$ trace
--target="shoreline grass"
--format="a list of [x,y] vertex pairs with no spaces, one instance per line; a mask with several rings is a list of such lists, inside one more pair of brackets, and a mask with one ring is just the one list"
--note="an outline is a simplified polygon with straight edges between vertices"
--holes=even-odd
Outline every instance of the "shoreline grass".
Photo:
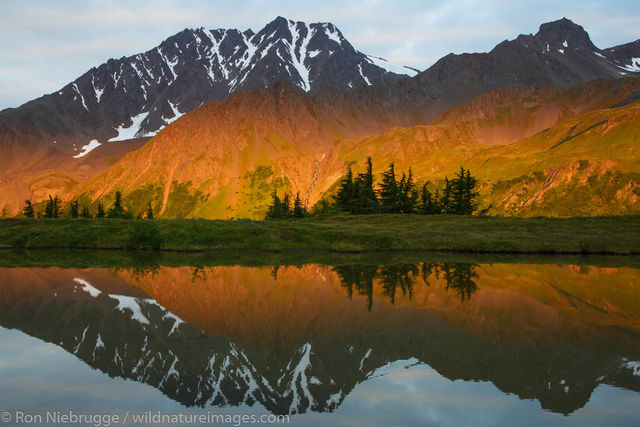
[[156,220],[152,221],[107,219],[30,219],[18,218],[0,219],[0,248],[21,249],[150,249],[163,251],[252,250],[282,251],[287,250],[316,250],[347,253],[374,251],[417,251],[520,254],[616,254],[625,255],[640,254],[640,215],[624,216],[560,218],[518,218],[512,217],[392,215],[347,215],[342,216],[266,221],[236,220]]

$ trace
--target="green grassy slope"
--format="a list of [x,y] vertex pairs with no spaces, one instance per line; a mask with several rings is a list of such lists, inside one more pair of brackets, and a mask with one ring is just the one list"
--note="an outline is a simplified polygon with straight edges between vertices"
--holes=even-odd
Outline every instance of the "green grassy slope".
[[640,254],[640,216],[576,218],[512,218],[456,216],[382,215],[344,216],[283,221],[249,221],[167,220],[145,221],[65,219],[54,220],[0,219],[0,246],[18,248],[102,248],[106,249],[153,248],[171,250],[239,249],[285,250],[292,249],[344,251],[404,250],[453,251],[510,253],[593,253]]

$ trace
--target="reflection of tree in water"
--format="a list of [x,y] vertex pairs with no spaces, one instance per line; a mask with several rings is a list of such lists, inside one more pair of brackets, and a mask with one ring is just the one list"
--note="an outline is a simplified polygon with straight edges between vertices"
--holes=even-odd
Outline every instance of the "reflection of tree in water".
[[192,282],[193,282],[197,281],[195,280],[206,281],[207,275],[204,266],[193,266],[192,269]]
[[347,290],[347,293],[350,299],[353,293],[354,286],[359,295],[366,295],[368,299],[368,309],[371,310],[373,299],[373,281],[377,276],[378,266],[368,265],[348,265],[344,266],[337,266],[333,268],[337,273],[341,281],[342,286]]
[[276,280],[277,280],[278,271],[280,267],[280,265],[274,265],[275,266],[272,266],[271,275],[275,281]]
[[150,262],[133,262],[131,266],[127,268],[116,267],[114,270],[116,272],[121,270],[125,271],[129,271],[131,275],[135,277],[142,278],[149,276],[154,276],[158,272],[160,267],[159,264]]
[[415,278],[419,276],[420,265],[416,264],[394,264],[396,265],[380,266],[378,272],[378,276],[381,280],[384,288],[384,294],[390,298],[391,305],[395,303],[395,298],[396,288],[400,287],[403,295],[409,292],[409,298],[411,301],[413,287],[415,283]]
[[442,267],[447,284],[446,289],[452,288],[458,291],[462,302],[466,299],[470,299],[471,295],[477,290],[477,286],[473,279],[478,277],[478,275],[475,271],[475,266],[471,264],[449,263],[444,263]]
[[348,296],[352,298],[354,286],[359,295],[368,295],[368,307],[370,311],[373,303],[373,283],[377,278],[383,287],[383,293],[394,305],[397,288],[400,288],[403,295],[408,294],[411,301],[414,287],[420,279],[427,286],[431,286],[430,281],[434,275],[437,280],[442,276],[446,281],[446,290],[453,289],[459,293],[461,301],[469,300],[477,289],[477,285],[474,280],[478,275],[475,270],[478,265],[465,263],[421,263],[417,264],[399,264],[375,266],[371,265],[346,265],[333,267],[340,279],[342,286],[346,289]]

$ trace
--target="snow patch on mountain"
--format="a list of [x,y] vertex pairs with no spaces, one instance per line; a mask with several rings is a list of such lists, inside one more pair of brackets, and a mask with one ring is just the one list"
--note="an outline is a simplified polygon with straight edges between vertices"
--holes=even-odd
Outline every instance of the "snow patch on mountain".
[[640,57],[635,57],[630,59],[630,64],[626,65],[627,64],[618,67],[620,68],[631,72],[640,72]]
[[342,41],[341,36],[338,30],[333,26],[329,24],[324,24],[325,32],[328,38],[334,41],[339,45],[341,45]]
[[371,85],[371,83],[368,78],[364,75],[361,64],[358,64],[358,67],[360,74],[364,80],[367,85]]
[[100,89],[97,88],[95,84],[95,76],[92,76],[92,86],[94,90],[94,94],[96,98],[97,103],[100,103],[101,98],[103,93],[104,93],[104,88]]
[[83,279],[79,278],[74,278],[73,281],[81,285],[82,285],[82,290],[90,294],[94,298],[99,296],[102,292],[94,287],[87,281]]
[[630,361],[623,363],[622,366],[633,371],[632,373],[635,377],[636,376],[640,377],[640,361]]
[[118,301],[118,306],[117,304],[116,309],[123,312],[127,310],[131,311],[132,315],[132,319],[136,320],[143,324],[149,324],[149,320],[142,314],[141,308],[135,297],[127,296],[110,294],[109,297]]
[[386,59],[370,55],[366,55],[366,59],[372,64],[384,69],[388,72],[392,72],[392,73],[411,76],[414,76],[419,73],[417,71],[407,67],[394,64],[386,60]]
[[292,21],[288,21],[289,30],[292,36],[292,41],[290,44],[285,40],[288,45],[292,62],[301,79],[301,88],[306,91],[310,91],[311,88],[309,78],[309,70],[304,63],[307,56],[307,48],[312,36],[312,30],[304,25],[307,34],[303,37],[301,33],[297,28],[298,25]]
[[406,360],[399,360],[392,362],[390,362],[383,366],[378,368],[372,372],[369,373],[367,377],[372,378],[379,377],[401,369],[406,369],[410,367],[414,366],[420,363],[418,359],[413,357]]
[[142,122],[144,121],[148,114],[147,112],[142,112],[135,116],[131,117],[132,124],[128,126],[122,125],[119,128],[115,129],[118,133],[118,135],[109,139],[108,142],[122,141],[135,138],[141,136],[147,136],[145,135],[138,135],[139,133]]
[[96,148],[102,145],[98,140],[94,139],[93,139],[88,144],[81,147],[81,152],[78,154],[72,157],[77,159],[83,157]]
[[[311,343],[307,343],[303,345],[299,351],[301,354],[300,360],[293,370],[291,379],[288,385],[288,390],[284,396],[293,395],[289,413],[293,413],[297,411],[304,413],[315,403],[313,396],[310,392],[308,387],[309,383],[307,376],[307,372],[311,366],[310,358],[311,352]],[[307,399],[307,408],[302,407],[302,398]],[[297,385],[299,383],[302,390],[300,395]]]
[[181,113],[176,105],[169,100],[167,100],[170,107],[172,111],[173,115],[172,117],[168,118],[163,117],[164,121],[165,120],[166,124],[169,124],[173,122],[182,116],[185,113]]

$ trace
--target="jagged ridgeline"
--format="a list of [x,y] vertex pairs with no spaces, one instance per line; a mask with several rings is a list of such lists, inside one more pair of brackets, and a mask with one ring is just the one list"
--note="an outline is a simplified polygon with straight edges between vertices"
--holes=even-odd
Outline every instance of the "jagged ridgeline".
[[64,204],[76,199],[96,210],[99,199],[110,204],[120,190],[124,204],[137,214],[150,206],[158,218],[262,218],[267,212],[273,190],[299,196],[308,208],[334,194],[349,165],[360,164],[370,155],[383,167],[393,162],[398,170],[412,169],[414,181],[436,183],[454,175],[464,165],[479,181],[479,199],[491,214],[564,216],[639,213],[638,140],[638,110],[640,41],[608,49],[596,48],[583,28],[566,19],[543,24],[536,35],[523,35],[500,44],[488,53],[449,55],[419,74],[405,67],[390,67],[388,63],[357,51],[331,23],[306,24],[278,18],[259,31],[187,29],[145,53],[110,61],[91,70],[57,92],[0,113],[0,206],[8,216],[19,214],[28,198],[35,205],[57,195]]

